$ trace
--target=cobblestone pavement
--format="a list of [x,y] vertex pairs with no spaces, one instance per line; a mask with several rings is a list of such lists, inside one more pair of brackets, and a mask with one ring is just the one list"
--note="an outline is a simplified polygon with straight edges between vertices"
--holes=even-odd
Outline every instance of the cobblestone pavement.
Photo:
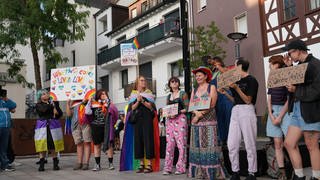
[[[80,171],[73,171],[73,166],[76,161],[76,155],[72,154],[62,155],[60,159],[60,164],[61,170],[57,171],[53,171],[52,159],[48,157],[48,162],[45,166],[46,172],[37,172],[38,165],[35,164],[38,160],[37,156],[27,157],[17,157],[16,161],[23,164],[20,166],[16,167],[16,171],[12,172],[0,172],[0,180],[123,180],[139,180],[143,179],[150,180],[167,180],[165,179],[175,180],[190,179],[183,175],[179,175],[163,176],[162,172],[158,172],[149,174],[137,174],[131,171],[127,172],[119,172],[119,151],[117,151],[114,158],[114,163],[116,170],[107,170],[107,157],[102,155],[102,170],[98,172],[94,172],[90,170],[86,171],[78,170]],[[94,158],[91,157],[90,168],[93,168],[94,162]],[[310,174],[310,167],[304,170],[308,174]],[[262,178],[260,177],[261,180],[266,179],[270,179],[265,177]],[[161,164],[163,167],[164,162],[162,159]]]

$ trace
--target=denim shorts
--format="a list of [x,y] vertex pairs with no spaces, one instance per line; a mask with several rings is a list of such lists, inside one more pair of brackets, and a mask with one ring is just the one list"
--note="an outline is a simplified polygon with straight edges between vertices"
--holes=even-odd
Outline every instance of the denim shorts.
[[[292,112],[291,118],[290,125],[293,126],[299,127],[302,131],[320,131],[320,122],[312,123],[306,123],[303,119],[301,115],[300,102],[301,101],[298,101],[294,103],[293,114]],[[317,113],[319,112],[314,112]]]
[[[282,123],[278,125],[274,125],[271,120],[270,115],[268,118],[267,123],[267,127],[266,129],[268,138],[269,137],[283,137],[284,134],[286,136],[288,129],[288,128],[290,124],[290,116],[286,113],[281,122]],[[279,116],[280,113],[283,107],[283,105],[272,105],[273,114],[275,117]]]

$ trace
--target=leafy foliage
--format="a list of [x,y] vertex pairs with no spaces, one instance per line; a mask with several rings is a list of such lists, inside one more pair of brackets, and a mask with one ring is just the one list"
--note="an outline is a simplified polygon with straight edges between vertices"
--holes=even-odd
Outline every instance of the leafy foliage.
[[85,35],[85,30],[88,26],[86,20],[89,14],[89,11],[79,11],[77,7],[80,5],[68,3],[68,0],[0,0],[0,58],[10,64],[10,67],[8,71],[10,76],[16,76],[19,81],[29,86],[30,85],[23,76],[19,75],[21,68],[24,64],[14,60],[20,58],[20,54],[17,48],[17,45],[27,46],[30,45],[34,61],[36,81],[36,89],[42,89],[39,63],[38,51],[42,51],[44,55],[46,63],[53,67],[57,64],[67,61],[67,59],[62,57],[60,53],[54,49],[54,40],[59,39],[69,41],[83,40]]

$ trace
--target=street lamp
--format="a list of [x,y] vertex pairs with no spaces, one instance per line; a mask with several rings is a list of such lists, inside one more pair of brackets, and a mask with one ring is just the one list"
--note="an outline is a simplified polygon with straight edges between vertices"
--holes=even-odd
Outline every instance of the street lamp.
[[247,39],[247,34],[242,33],[238,32],[232,32],[234,33],[230,33],[226,36],[231,39],[236,43],[235,46],[235,54],[237,61],[240,57],[240,44],[241,40],[245,39],[246,37]]

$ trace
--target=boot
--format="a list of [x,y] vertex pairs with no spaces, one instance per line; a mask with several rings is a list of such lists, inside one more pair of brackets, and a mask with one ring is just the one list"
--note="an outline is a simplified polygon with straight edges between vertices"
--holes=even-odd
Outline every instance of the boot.
[[41,158],[39,162],[39,166],[38,171],[44,171],[45,169],[44,170],[45,159],[43,158]]
[[306,178],[306,176],[302,177],[299,177],[295,174],[294,173],[293,180],[305,180]]
[[58,166],[59,162],[58,158],[56,157],[54,158],[53,159],[53,170],[60,170],[60,167]]

